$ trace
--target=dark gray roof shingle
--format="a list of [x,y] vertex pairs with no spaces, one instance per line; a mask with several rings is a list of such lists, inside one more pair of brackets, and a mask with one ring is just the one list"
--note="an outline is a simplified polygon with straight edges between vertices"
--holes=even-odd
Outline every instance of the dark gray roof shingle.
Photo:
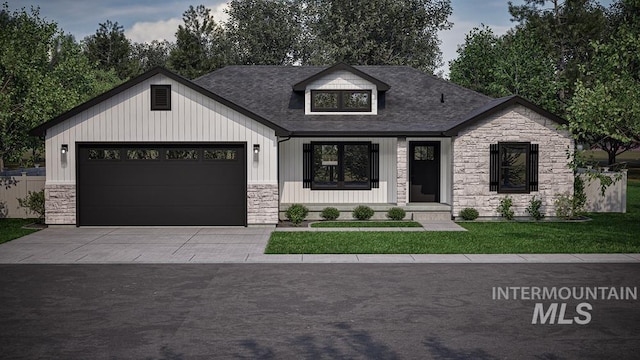
[[[493,99],[486,96],[406,66],[355,66],[355,68],[389,85],[390,89],[384,93],[384,108],[378,110],[378,115],[304,115],[304,97],[302,93],[292,91],[294,85],[327,68],[325,67],[266,66],[229,66],[194,80],[196,84],[298,135],[351,135],[382,134],[394,135],[429,134],[440,134],[462,123],[473,110],[482,107]],[[440,101],[444,96],[444,104]]]

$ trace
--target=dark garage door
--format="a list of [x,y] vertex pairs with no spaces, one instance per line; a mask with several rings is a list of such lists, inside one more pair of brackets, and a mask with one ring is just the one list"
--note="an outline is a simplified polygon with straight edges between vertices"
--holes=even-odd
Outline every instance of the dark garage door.
[[86,144],[78,146],[78,211],[79,225],[246,225],[246,149],[244,144],[177,145],[173,144]]

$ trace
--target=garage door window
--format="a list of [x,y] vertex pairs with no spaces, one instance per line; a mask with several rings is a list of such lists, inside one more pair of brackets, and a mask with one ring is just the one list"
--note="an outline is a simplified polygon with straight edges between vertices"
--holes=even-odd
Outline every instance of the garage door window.
[[173,150],[167,150],[166,153],[166,159],[169,160],[198,160],[198,151],[194,149],[177,149]]
[[120,149],[90,149],[88,153],[88,160],[120,160]]
[[204,159],[207,160],[224,161],[237,160],[237,150],[233,149],[205,149],[204,152]]
[[127,160],[158,160],[160,156],[160,151],[156,149],[128,149],[127,152]]

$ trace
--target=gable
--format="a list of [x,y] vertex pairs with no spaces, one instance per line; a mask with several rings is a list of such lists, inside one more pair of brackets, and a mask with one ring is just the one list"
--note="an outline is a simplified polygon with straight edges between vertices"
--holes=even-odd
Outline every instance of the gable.
[[[378,112],[378,102],[379,92],[377,86],[372,82],[349,71],[343,70],[339,70],[317,78],[307,84],[305,90],[305,115],[376,115]],[[368,105],[366,109],[352,112],[335,110],[333,111],[324,111],[321,109],[314,108],[314,97],[321,95],[325,95],[344,96],[350,94],[361,94],[366,98]]]

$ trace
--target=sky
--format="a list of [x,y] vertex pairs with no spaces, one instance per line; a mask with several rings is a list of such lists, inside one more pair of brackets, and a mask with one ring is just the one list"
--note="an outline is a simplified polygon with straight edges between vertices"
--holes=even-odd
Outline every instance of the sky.
[[[215,19],[223,22],[227,17],[224,11],[228,1],[222,0],[201,0],[194,2],[171,0],[107,0],[8,0],[10,10],[23,8],[40,7],[40,16],[49,21],[56,22],[63,31],[73,34],[78,41],[96,32],[98,24],[110,20],[124,26],[126,36],[133,42],[145,42],[165,39],[175,42],[175,33],[182,20],[182,15],[189,6],[202,4],[211,9]],[[445,77],[448,73],[448,62],[455,58],[458,46],[464,43],[465,35],[475,27],[479,27],[483,24],[489,26],[495,34],[501,35],[516,24],[510,21],[507,0],[451,0],[453,11],[449,19],[453,24],[451,30],[440,31],[441,49],[445,65],[436,71],[442,71]],[[612,0],[603,0],[599,3],[608,7]],[[511,0],[516,5],[523,4],[525,0]]]

